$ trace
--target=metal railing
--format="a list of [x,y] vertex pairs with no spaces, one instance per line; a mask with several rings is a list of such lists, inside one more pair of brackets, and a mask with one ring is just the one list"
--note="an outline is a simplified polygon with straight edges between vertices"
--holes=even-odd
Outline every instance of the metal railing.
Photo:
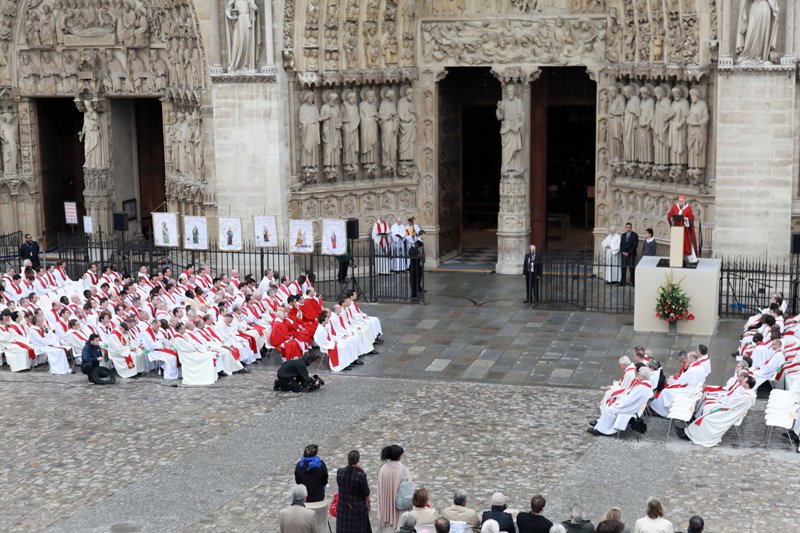
[[772,294],[780,293],[787,304],[787,313],[793,315],[798,313],[798,289],[800,285],[800,256],[794,255],[784,260],[770,260],[763,258],[723,258],[721,270],[719,312],[720,316],[740,318],[750,316],[769,305]]
[[174,278],[190,264],[197,266],[210,265],[215,276],[238,270],[241,280],[250,274],[258,283],[267,269],[273,270],[294,280],[301,274],[313,273],[316,277],[316,288],[329,300],[339,298],[347,288],[360,290],[366,300],[373,302],[401,302],[424,303],[424,286],[413,291],[411,266],[419,263],[406,253],[376,256],[374,244],[372,240],[353,240],[348,244],[349,256],[322,255],[319,243],[312,253],[300,254],[290,253],[287,245],[271,248],[259,248],[250,243],[245,243],[240,251],[222,251],[215,242],[209,242],[209,250],[190,250],[181,245],[175,248],[156,247],[152,241],[139,238],[126,240],[117,236],[108,236],[100,232],[95,236],[65,234],[59,236],[58,248],[53,252],[67,263],[67,271],[72,279],[79,279],[94,261],[100,270],[103,265],[113,265],[118,272],[134,274],[143,265],[151,272],[170,268]]
[[9,234],[0,235],[0,268],[4,271],[10,267],[18,268],[20,263],[19,258],[19,248],[22,243],[22,231],[17,231]]

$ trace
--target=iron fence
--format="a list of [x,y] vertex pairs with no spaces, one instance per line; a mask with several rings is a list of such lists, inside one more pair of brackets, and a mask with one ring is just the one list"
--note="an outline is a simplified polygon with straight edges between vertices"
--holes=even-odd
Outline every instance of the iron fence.
[[793,254],[790,258],[783,260],[769,260],[765,258],[723,258],[722,262],[719,295],[719,313],[721,317],[742,318],[749,316],[768,306],[773,293],[780,293],[787,304],[787,313],[793,315],[798,313],[798,289],[800,285],[800,256]]
[[22,230],[8,234],[0,235],[0,267],[3,271],[12,266],[16,268],[19,266],[19,248],[22,243]]
[[[418,264],[405,253],[376,256],[373,240],[349,240],[347,256],[334,256],[322,254],[320,245],[316,244],[313,253],[291,253],[285,244],[274,248],[261,248],[246,242],[240,251],[221,251],[217,243],[211,241],[207,250],[188,250],[182,244],[175,248],[157,247],[152,241],[143,239],[125,239],[118,236],[108,236],[100,232],[95,237],[73,234],[60,235],[55,255],[67,262],[67,272],[73,280],[81,277],[93,262],[101,265],[114,265],[115,269],[124,273],[134,273],[143,265],[151,272],[170,268],[175,277],[190,264],[211,266],[214,275],[228,274],[237,269],[242,280],[249,274],[258,282],[268,268],[295,280],[300,274],[314,273],[318,291],[330,300],[339,297],[347,290],[357,289],[368,302],[399,302],[424,303],[424,277],[414,276],[411,266]],[[411,284],[420,280],[416,290]]]

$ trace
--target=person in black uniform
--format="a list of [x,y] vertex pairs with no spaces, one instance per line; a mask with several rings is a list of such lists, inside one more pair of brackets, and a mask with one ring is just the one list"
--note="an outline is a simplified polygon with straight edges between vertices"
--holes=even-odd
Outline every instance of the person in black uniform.
[[38,269],[40,266],[39,254],[40,250],[38,243],[34,240],[30,234],[26,234],[24,238],[24,242],[19,249],[19,257],[21,261],[29,260],[31,261],[31,265],[34,269]]
[[278,390],[286,392],[309,392],[319,388],[325,383],[316,375],[310,377],[307,368],[312,363],[320,357],[315,353],[308,353],[301,357],[288,360],[279,367],[277,374],[277,378],[274,383],[274,390]]
[[639,238],[637,233],[632,231],[632,223],[626,223],[626,232],[621,235],[621,242],[620,249],[622,256],[622,275],[620,285],[626,285],[626,273],[630,270],[630,285],[635,286],[635,272],[637,252]]
[[530,244],[530,251],[524,256],[523,271],[522,273],[525,278],[526,286],[526,299],[523,303],[538,303],[539,299],[539,282],[542,271],[542,265],[540,261],[537,262],[536,245]]

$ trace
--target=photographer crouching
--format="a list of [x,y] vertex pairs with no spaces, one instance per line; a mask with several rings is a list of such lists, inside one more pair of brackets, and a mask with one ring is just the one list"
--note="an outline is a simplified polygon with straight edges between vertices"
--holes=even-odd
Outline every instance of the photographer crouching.
[[309,376],[307,367],[319,358],[318,354],[310,352],[301,357],[290,359],[283,363],[279,368],[277,374],[277,378],[274,383],[274,390],[286,392],[311,392],[321,387],[324,383],[322,379],[317,375]]

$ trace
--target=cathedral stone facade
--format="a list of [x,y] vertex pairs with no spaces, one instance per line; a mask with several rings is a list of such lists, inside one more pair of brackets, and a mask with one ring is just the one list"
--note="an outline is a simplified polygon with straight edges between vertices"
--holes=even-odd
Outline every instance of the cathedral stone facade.
[[[45,235],[59,200],[74,199],[101,227],[111,228],[111,213],[128,209],[135,230],[144,230],[150,210],[209,216],[211,230],[216,216],[242,216],[245,235],[252,234],[252,216],[273,213],[284,230],[289,219],[358,218],[365,236],[378,216],[415,219],[427,233],[429,266],[458,253],[461,245],[459,113],[443,83],[452,68],[489,68],[501,89],[496,118],[502,145],[498,223],[498,273],[518,273],[527,244],[545,235],[545,188],[532,180],[535,83],[545,67],[581,67],[596,86],[594,233],[597,243],[610,226],[632,221],[637,228],[652,227],[661,243],[669,237],[665,213],[678,194],[687,194],[701,223],[705,249],[718,254],[788,255],[792,231],[800,232],[800,146],[797,54],[800,11],[793,0],[267,0],[0,0],[0,228]],[[63,158],[73,157],[51,138],[71,115],[78,125],[67,137],[78,147],[77,177],[58,172]],[[66,179],[77,190],[76,198],[58,197]],[[156,125],[146,110],[145,100],[157,106]]]

